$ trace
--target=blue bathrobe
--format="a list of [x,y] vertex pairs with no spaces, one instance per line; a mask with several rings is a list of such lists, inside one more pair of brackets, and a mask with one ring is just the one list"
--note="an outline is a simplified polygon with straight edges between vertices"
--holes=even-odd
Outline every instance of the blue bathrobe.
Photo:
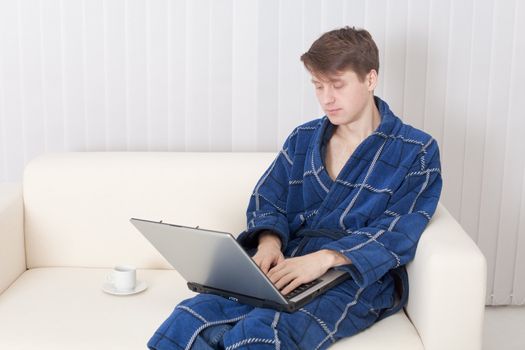
[[278,155],[254,187],[247,211],[247,229],[239,235],[238,241],[248,250],[256,247],[261,230],[271,230],[280,237],[285,257],[305,255],[322,249],[329,249],[342,253],[351,260],[353,264],[337,267],[351,274],[351,278],[331,289],[294,313],[288,313],[245,305],[217,296],[201,294],[180,303],[148,342],[149,349],[189,349],[203,330],[214,325],[227,324],[234,326],[223,335],[225,349],[324,349],[341,338],[353,335],[405,307],[408,296],[408,281],[405,265],[413,259],[420,236],[436,209],[442,186],[438,145],[431,136],[404,123],[394,115],[385,102],[376,97],[375,102],[382,118],[378,128],[357,147],[334,182],[326,171],[324,163],[327,142],[336,128],[326,116],[301,125],[289,135]]

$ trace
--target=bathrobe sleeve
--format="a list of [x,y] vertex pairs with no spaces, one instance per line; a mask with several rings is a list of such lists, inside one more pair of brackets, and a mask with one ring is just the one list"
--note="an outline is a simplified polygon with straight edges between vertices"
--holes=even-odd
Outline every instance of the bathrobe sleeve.
[[264,173],[257,183],[250,198],[246,214],[247,218],[247,229],[240,234],[237,239],[242,246],[248,249],[257,247],[259,233],[265,230],[269,230],[278,235],[282,244],[281,250],[285,251],[289,238],[289,227],[286,207],[290,175],[292,166],[295,147],[295,136],[298,132],[293,132],[287,139],[279,153],[269,167]]
[[365,287],[375,282],[390,270],[406,264],[414,258],[418,242],[422,233],[435,211],[441,191],[442,184],[438,146],[434,139],[425,152],[421,152],[412,166],[407,173],[399,188],[394,193],[390,200],[384,213],[375,219],[367,226],[361,228],[338,240],[323,245],[320,249],[328,249],[340,252],[350,259],[352,264],[341,266],[337,269],[347,270],[360,287]]

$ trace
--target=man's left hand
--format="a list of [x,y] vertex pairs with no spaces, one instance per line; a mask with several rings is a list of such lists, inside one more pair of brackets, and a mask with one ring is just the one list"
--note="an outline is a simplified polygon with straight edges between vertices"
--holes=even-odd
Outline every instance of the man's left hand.
[[268,272],[268,276],[284,296],[301,285],[312,281],[323,275],[329,268],[345,264],[351,263],[351,261],[343,255],[337,252],[329,250],[322,250],[302,256],[290,258],[286,259],[275,266]]

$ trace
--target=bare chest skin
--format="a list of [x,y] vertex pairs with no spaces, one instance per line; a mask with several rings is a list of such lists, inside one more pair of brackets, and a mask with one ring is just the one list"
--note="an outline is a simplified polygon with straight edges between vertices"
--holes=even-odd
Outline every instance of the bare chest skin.
[[355,142],[345,142],[339,138],[334,134],[330,139],[327,145],[325,163],[326,169],[329,175],[334,182],[335,180],[346,163],[357,147],[359,143]]

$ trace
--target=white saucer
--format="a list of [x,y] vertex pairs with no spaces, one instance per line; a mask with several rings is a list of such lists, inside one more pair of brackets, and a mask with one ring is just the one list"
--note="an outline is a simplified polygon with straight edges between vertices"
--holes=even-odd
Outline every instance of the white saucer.
[[133,290],[125,291],[120,290],[116,289],[112,283],[107,282],[103,284],[102,288],[104,292],[114,295],[130,295],[139,293],[143,291],[147,288],[147,286],[146,282],[137,280],[136,286]]

